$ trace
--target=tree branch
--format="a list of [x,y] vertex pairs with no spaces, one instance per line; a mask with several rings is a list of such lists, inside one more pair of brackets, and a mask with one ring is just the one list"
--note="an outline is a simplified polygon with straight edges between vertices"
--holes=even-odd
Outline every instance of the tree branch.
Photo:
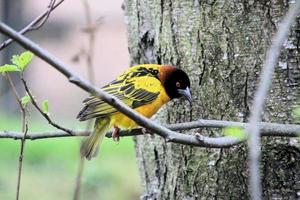
[[[238,126],[244,128],[248,128],[246,123],[226,121],[216,120],[205,120],[201,119],[196,121],[167,125],[165,127],[175,131],[179,131],[195,129],[206,128],[224,128],[230,126]],[[288,124],[281,124],[261,122],[260,124],[260,128],[262,136],[269,137],[297,137],[300,131],[300,125]],[[60,137],[81,136],[87,136],[91,133],[88,131],[72,131],[73,136],[65,132],[49,132],[27,133],[26,139],[32,140],[52,138]],[[211,138],[214,140],[218,140],[221,139],[217,145],[216,142],[210,142],[209,137],[204,136],[200,136],[199,140],[205,140],[206,144],[199,143],[195,145],[201,147],[209,145],[213,148],[218,148],[223,147],[222,138],[230,138],[228,137]],[[0,134],[0,138],[22,139],[22,133],[6,131],[2,131]],[[121,131],[120,134],[121,137],[128,136],[135,136],[144,134],[143,130],[140,128],[138,129],[134,129],[130,132],[126,131]],[[182,144],[187,144],[187,140],[188,141],[195,136],[185,135],[188,137],[181,137],[172,140],[171,142]],[[111,138],[111,132],[106,134],[106,137]],[[225,147],[229,147],[235,145],[234,143]],[[184,135],[183,133],[179,135]]]
[[59,125],[53,121],[52,120],[48,114],[43,112],[41,108],[38,105],[30,91],[26,81],[25,80],[23,76],[21,76],[21,80],[24,86],[25,90],[29,96],[33,105],[46,120],[47,120],[49,124],[56,128],[61,130],[71,135],[72,135],[72,130],[65,128]]
[[[51,12],[59,6],[64,0],[59,1],[57,4],[53,5],[54,1],[52,0],[51,0],[47,10],[42,13],[25,27],[20,31],[19,32],[20,34],[24,34],[33,30],[39,29],[47,20]],[[2,50],[11,44],[13,41],[12,39],[8,39],[0,45],[0,51]]]
[[18,42],[22,46],[27,49],[31,51],[37,56],[44,60],[64,75],[72,83],[76,85],[86,91],[100,98],[104,101],[110,105],[114,107],[119,111],[137,122],[141,126],[145,127],[150,131],[159,135],[169,141],[188,145],[208,147],[214,147],[218,148],[223,147],[228,147],[241,142],[241,139],[233,138],[228,136],[217,138],[202,137],[200,138],[194,135],[188,135],[175,132],[167,128],[162,126],[143,116],[138,113],[130,108],[122,102],[113,96],[95,87],[85,80],[76,75],[69,67],[50,53],[40,47],[35,43],[29,39],[13,30],[8,26],[1,22],[0,23],[0,32],[12,38]]
[[259,83],[257,91],[255,93],[254,101],[250,118],[249,123],[250,123],[247,131],[249,136],[248,143],[249,153],[249,157],[250,183],[250,194],[253,200],[259,200],[262,198],[262,194],[260,180],[260,172],[259,167],[261,150],[260,137],[260,130],[259,123],[261,120],[261,113],[263,112],[264,104],[268,94],[268,92],[272,82],[272,77],[274,70],[275,65],[277,62],[280,52],[281,47],[289,32],[290,28],[296,17],[299,12],[300,6],[300,1],[298,0],[290,10],[283,20],[279,27],[278,31],[273,39],[272,44],[268,50],[264,66],[262,70],[261,79]]
[[[20,97],[16,89],[15,85],[12,80],[9,74],[5,74],[11,87],[13,92],[15,96],[16,101],[17,101],[20,108],[20,111],[22,115],[22,132],[20,135],[21,143],[19,157],[18,176],[17,181],[16,196],[16,200],[20,199],[19,198],[21,183],[22,172],[23,160],[24,151],[26,139],[26,136],[28,132],[28,124],[26,112],[26,108],[22,103],[20,99]],[[22,74],[21,75],[22,77]]]
[[48,6],[48,8],[46,12],[46,15],[36,24],[31,26],[28,30],[29,31],[36,30],[42,27],[48,19],[51,13],[54,8],[54,7],[56,0],[50,0],[50,2]]

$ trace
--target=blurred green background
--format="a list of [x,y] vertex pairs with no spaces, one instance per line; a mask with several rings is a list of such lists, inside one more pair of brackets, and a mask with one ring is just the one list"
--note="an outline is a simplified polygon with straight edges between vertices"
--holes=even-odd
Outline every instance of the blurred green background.
[[[70,138],[46,139],[30,141],[26,141],[20,196],[21,200],[35,200],[72,199],[74,191],[76,175],[79,161],[79,145],[81,138]],[[90,161],[86,161],[82,181],[81,199],[126,200],[131,200],[138,199],[142,191],[140,183],[134,148],[134,144],[131,137],[124,138],[118,143],[106,138],[101,147],[101,151],[96,159]],[[16,192],[18,165],[18,159],[20,147],[20,141],[16,141],[12,139],[0,139],[0,200],[15,199]],[[0,130],[20,131],[20,118],[5,116],[0,116]],[[38,120],[30,120],[30,131],[36,131],[55,130],[48,125],[42,118]],[[69,125],[66,121],[65,125]],[[80,126],[84,127],[84,123]]]
[[[72,199],[74,191],[79,159],[79,144],[82,138],[69,138],[64,138],[39,140],[26,142],[23,172],[20,195],[20,200],[61,200]],[[85,162],[82,183],[81,200],[130,200],[139,199],[142,189],[140,182],[132,138],[122,138],[118,144],[110,139],[105,139],[98,157],[91,161]],[[26,35],[67,64],[74,71],[82,77],[88,79],[86,53],[89,45],[87,32],[83,30],[87,27],[84,1],[64,1],[51,15],[43,27]],[[93,64],[96,86],[100,87],[111,81],[129,66],[129,60],[126,31],[123,15],[122,0],[108,1],[88,0],[93,23],[101,18],[101,25],[95,35]],[[45,99],[49,100],[49,110],[54,121],[65,127],[75,130],[84,130],[86,124],[78,121],[75,117],[82,107],[82,102],[89,94],[68,82],[68,80],[42,60],[35,57],[25,72],[25,77],[32,92],[39,104]],[[18,159],[20,147],[20,141],[15,141],[11,139],[0,139],[0,200],[15,199],[18,169]],[[24,27],[48,7],[49,0],[18,0],[18,3],[11,1],[0,1],[0,19],[18,30]],[[4,77],[0,75],[0,130],[21,131],[21,126],[19,109],[14,96]],[[30,105],[30,116],[29,123],[31,132],[56,131]],[[10,59],[14,54],[18,54],[24,51],[15,43],[0,52],[0,65],[10,63]],[[21,97],[25,95],[24,88],[20,83],[18,74],[12,77]],[[5,37],[0,34],[0,42],[4,41]]]

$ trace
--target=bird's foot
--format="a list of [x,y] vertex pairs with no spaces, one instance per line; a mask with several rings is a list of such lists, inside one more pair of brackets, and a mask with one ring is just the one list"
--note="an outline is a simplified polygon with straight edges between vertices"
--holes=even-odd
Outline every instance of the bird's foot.
[[143,134],[143,135],[150,134],[154,134],[152,132],[145,128],[142,128],[141,130]]
[[112,135],[113,140],[119,142],[120,138],[120,128],[116,127],[118,126],[113,126],[113,130]]
[[143,135],[150,134],[151,138],[155,137],[154,136],[154,133],[148,129],[144,128],[142,128],[142,131]]

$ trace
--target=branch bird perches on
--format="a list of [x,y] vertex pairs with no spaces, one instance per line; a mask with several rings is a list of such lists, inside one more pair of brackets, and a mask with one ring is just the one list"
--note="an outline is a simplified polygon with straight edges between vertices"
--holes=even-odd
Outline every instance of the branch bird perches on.
[[[233,126],[245,128],[247,127],[247,123],[227,121],[217,120],[206,120],[200,119],[195,121],[191,122],[180,123],[168,125],[166,125],[166,129],[167,128],[174,131],[179,131],[195,129],[204,128],[224,128],[229,126]],[[300,125],[286,124],[280,124],[263,122],[259,124],[262,136],[267,137],[297,137],[300,130]],[[88,131],[72,131],[72,134],[61,131],[59,132],[43,132],[29,133],[26,135],[26,139],[33,140],[52,138],[61,137],[83,136],[87,136],[91,133]],[[0,138],[22,139],[23,135],[19,132],[3,131],[0,134]],[[126,131],[121,131],[119,135],[123,137],[128,136],[132,136],[143,135],[144,133],[142,129],[134,129],[130,132]],[[211,143],[209,147],[216,148],[227,147],[231,147],[232,145],[225,146],[222,142],[212,145]],[[204,145],[200,143],[193,146],[197,146],[204,147],[208,145]],[[111,138],[111,132],[106,134],[106,137]],[[202,136],[204,140],[205,139],[210,137]],[[174,142],[179,143],[181,142],[171,141]]]

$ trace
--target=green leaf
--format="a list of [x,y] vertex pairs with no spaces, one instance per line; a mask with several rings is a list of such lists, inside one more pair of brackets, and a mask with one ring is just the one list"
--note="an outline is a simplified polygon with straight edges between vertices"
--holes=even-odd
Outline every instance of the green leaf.
[[17,66],[13,65],[6,64],[2,66],[0,66],[0,73],[11,72],[21,71]]
[[49,104],[48,100],[44,100],[42,104],[42,109],[45,114],[49,114]]
[[234,137],[240,139],[244,139],[246,138],[246,134],[244,129],[240,127],[236,126],[230,126],[223,129],[223,131],[224,135]]
[[31,99],[29,95],[28,94],[26,95],[21,98],[21,102],[24,107],[29,103]]
[[12,63],[19,67],[20,70],[23,71],[24,71],[27,66],[31,61],[33,57],[34,54],[29,51],[26,51],[20,54],[21,55],[16,55],[12,56],[12,60],[11,58]]
[[299,106],[293,110],[293,114],[295,117],[300,118],[300,106]]

